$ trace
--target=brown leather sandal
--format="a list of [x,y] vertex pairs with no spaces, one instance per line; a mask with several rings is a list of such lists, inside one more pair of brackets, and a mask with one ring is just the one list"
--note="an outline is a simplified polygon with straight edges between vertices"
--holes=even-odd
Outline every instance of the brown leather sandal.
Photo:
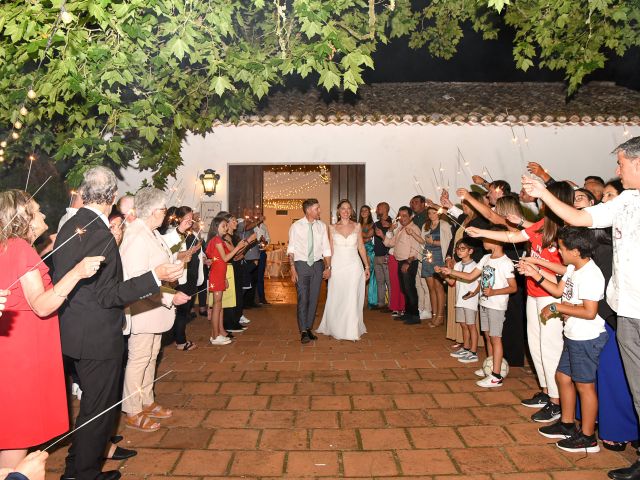
[[155,422],[142,412],[141,412],[136,415],[132,416],[126,415],[124,422],[125,426],[132,429],[144,432],[153,432],[158,430],[161,425],[157,422]]
[[151,404],[143,407],[143,413],[151,418],[162,419],[170,418],[173,414],[172,410],[166,408],[161,406],[155,402]]

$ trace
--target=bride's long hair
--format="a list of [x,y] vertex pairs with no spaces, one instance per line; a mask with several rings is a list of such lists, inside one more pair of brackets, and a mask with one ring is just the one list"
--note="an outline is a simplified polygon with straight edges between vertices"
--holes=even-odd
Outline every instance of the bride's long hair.
[[336,215],[336,222],[339,222],[341,219],[340,215],[340,211],[341,207],[345,204],[349,204],[348,205],[350,209],[350,220],[355,221],[356,221],[355,213],[353,207],[351,203],[348,199],[341,199],[337,206]]

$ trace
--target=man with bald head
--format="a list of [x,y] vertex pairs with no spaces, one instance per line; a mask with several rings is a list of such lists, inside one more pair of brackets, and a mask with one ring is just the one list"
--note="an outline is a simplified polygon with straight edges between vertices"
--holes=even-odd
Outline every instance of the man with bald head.
[[388,264],[389,248],[384,245],[384,239],[386,234],[392,223],[392,219],[389,215],[390,205],[385,202],[380,202],[376,208],[376,215],[378,220],[374,225],[375,232],[374,239],[374,265],[375,277],[377,280],[377,293],[378,303],[377,308],[386,313],[391,311],[387,305],[387,295],[390,296],[390,281]]

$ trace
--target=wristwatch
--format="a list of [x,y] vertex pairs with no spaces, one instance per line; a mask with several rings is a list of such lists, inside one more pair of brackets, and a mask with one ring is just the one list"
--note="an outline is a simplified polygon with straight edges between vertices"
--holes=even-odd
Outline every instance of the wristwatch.
[[551,312],[555,314],[558,312],[557,308],[557,304],[555,303],[551,303],[549,306],[550,313]]

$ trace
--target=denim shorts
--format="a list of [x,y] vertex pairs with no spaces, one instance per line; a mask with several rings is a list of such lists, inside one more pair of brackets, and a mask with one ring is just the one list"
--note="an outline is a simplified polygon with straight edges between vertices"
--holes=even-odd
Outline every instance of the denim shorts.
[[608,333],[603,331],[598,338],[578,341],[565,338],[564,345],[560,360],[556,370],[570,377],[574,382],[583,383],[594,383],[596,379],[596,372],[598,367],[600,354],[608,339]]

